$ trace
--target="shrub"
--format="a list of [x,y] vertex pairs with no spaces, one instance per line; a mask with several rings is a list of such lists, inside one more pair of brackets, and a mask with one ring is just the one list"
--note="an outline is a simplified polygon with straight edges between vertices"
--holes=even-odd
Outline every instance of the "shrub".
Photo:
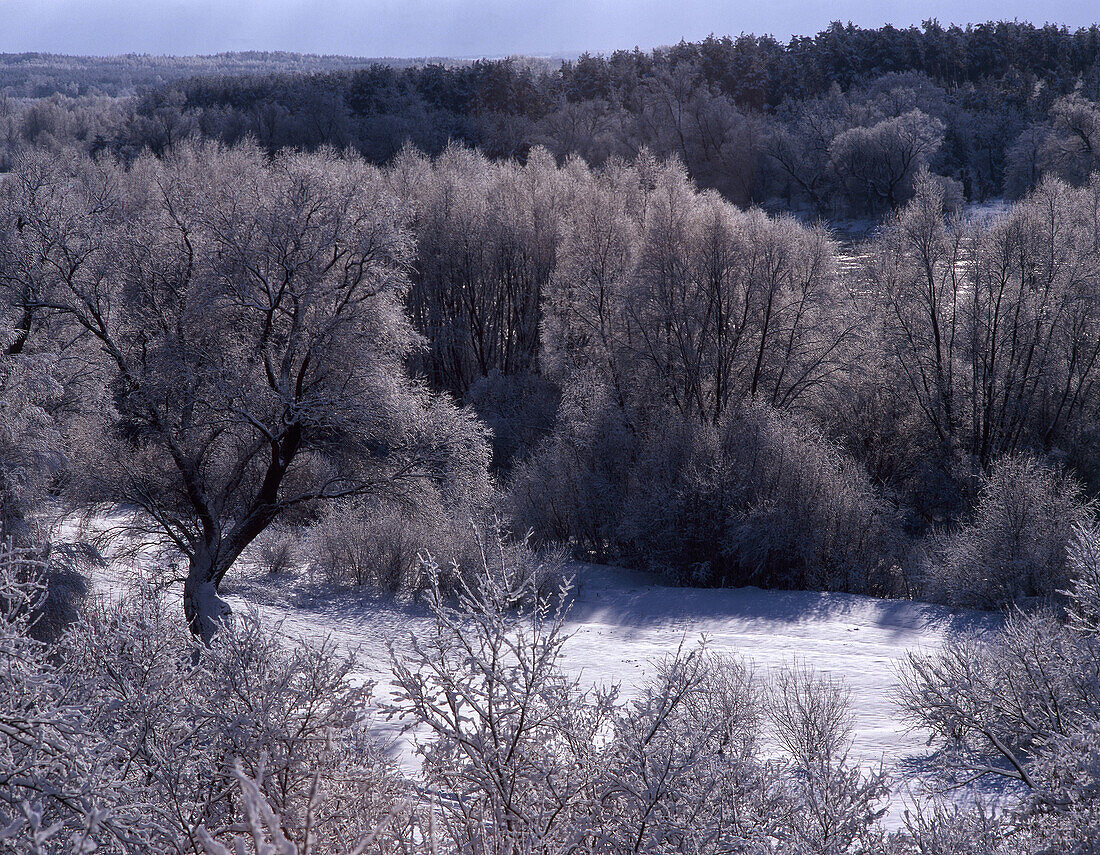
[[1031,456],[1008,456],[997,461],[982,481],[973,516],[955,531],[931,538],[924,562],[923,594],[928,598],[953,605],[998,608],[1028,597],[1050,598],[1069,584],[1071,576],[1066,554],[1076,529],[1092,516],[1079,484],[1068,474],[1048,466]]
[[565,390],[555,429],[528,458],[515,466],[507,491],[509,520],[517,531],[531,531],[536,543],[568,542],[580,555],[602,561],[617,557],[615,531],[622,516],[628,481],[638,455],[637,433],[615,401],[613,390],[592,375],[579,378]]
[[669,429],[633,482],[628,509],[618,532],[634,562],[648,560],[671,569],[679,580],[700,584],[736,584],[892,593],[887,574],[892,558],[892,519],[883,501],[875,493],[858,467],[803,417],[761,405],[748,405],[727,414],[716,426],[682,424]]
[[808,667],[797,667],[780,671],[774,677],[770,685],[768,713],[780,744],[789,755],[807,767],[821,760],[830,761],[844,754],[850,742],[853,726],[850,693],[843,684],[817,674]]
[[353,586],[397,591],[418,587],[418,551],[422,548],[432,508],[425,508],[422,514],[412,514],[399,504],[388,501],[359,502],[332,506],[309,534],[315,570],[319,570],[325,581],[338,587]]
[[31,637],[30,629],[46,598],[43,581],[47,568],[36,551],[13,549],[8,542],[0,553],[0,852],[31,853],[35,855],[58,851],[88,852],[105,845],[126,853],[145,852],[151,841],[143,807],[137,803],[120,770],[128,752],[95,727],[87,713],[82,694],[73,691],[45,644]]
[[545,379],[533,374],[503,374],[495,367],[488,374],[478,378],[467,391],[465,398],[491,431],[494,469],[507,472],[515,459],[523,459],[552,428],[558,400],[558,393]]
[[271,576],[282,576],[297,568],[303,560],[301,544],[302,531],[292,527],[274,524],[263,531],[254,542],[251,551],[253,559],[259,569]]
[[[288,643],[253,614],[240,615],[207,647],[199,646],[157,596],[148,593],[109,608],[70,629],[63,641],[59,675],[74,702],[79,704],[86,727],[114,748],[114,773],[131,803],[143,806],[143,826],[154,841],[153,851],[190,851],[199,845],[194,829],[201,824],[215,837],[228,840],[242,818],[241,807],[234,795],[234,764],[238,762],[281,816],[285,832],[302,838],[308,825],[313,839],[328,846],[366,831],[402,796],[402,785],[368,730],[369,688],[350,678],[359,668],[354,658],[338,655],[332,643]],[[314,803],[318,786],[328,794],[323,806]]]
[[[469,853],[594,852],[610,855],[656,851],[707,853],[772,851],[814,853],[869,852],[881,836],[876,825],[886,781],[847,762],[845,733],[834,725],[849,716],[846,699],[834,684],[800,673],[782,680],[788,704],[774,707],[750,668],[734,657],[716,655],[702,646],[683,649],[659,663],[635,700],[620,701],[614,688],[585,688],[562,668],[566,606],[537,594],[530,576],[486,562],[466,579],[456,608],[434,584],[427,600],[436,621],[433,630],[411,637],[400,655],[391,647],[397,692],[390,710],[432,736],[418,746],[429,783],[450,796],[439,803],[440,822],[450,850]],[[780,721],[830,744],[771,760],[763,758],[758,735],[765,720]]]
[[50,544],[40,551],[47,568],[43,579],[46,589],[45,597],[32,625],[31,632],[34,637],[47,642],[55,642],[66,629],[80,619],[89,599],[90,587],[87,572],[103,565],[103,559],[95,548],[86,543]]
[[359,667],[353,658],[339,655],[331,642],[288,644],[252,614],[240,616],[207,647],[199,647],[159,595],[147,590],[112,605],[101,604],[69,627],[53,649],[29,636],[32,623],[43,602],[46,565],[34,552],[8,547],[0,555],[0,851],[41,855],[63,852],[195,852],[211,842],[231,843],[242,822],[253,820],[235,794],[241,774],[255,787],[255,795],[279,815],[280,834],[321,851],[338,851],[339,842],[374,832],[408,803],[408,791],[368,729],[369,688],[353,678]]
[[[403,656],[390,645],[397,692],[390,712],[417,722],[434,738],[418,745],[428,783],[455,797],[443,803],[444,828],[458,852],[562,851],[590,808],[589,789],[601,767],[592,760],[610,711],[610,696],[582,691],[577,680],[564,675],[558,659],[565,639],[563,606],[553,608],[548,599],[538,596],[532,579],[512,572],[507,562],[499,568],[487,558],[461,585],[457,608],[448,603],[438,583],[429,586],[427,602],[436,620],[433,632],[410,636]],[[516,606],[528,601],[532,608],[517,613]]]
[[430,549],[443,567],[466,566],[476,562],[479,550],[474,530],[485,525],[489,511],[483,507],[459,504],[448,506],[446,498],[434,490],[424,488],[411,498],[379,498],[341,503],[330,508],[308,536],[315,568],[326,583],[339,587],[359,587],[396,592],[422,589],[427,582],[422,572],[421,557]]
[[1010,784],[1002,793],[1003,814],[992,831],[990,817],[930,814],[915,829],[931,839],[956,839],[970,828],[975,835],[1015,841],[999,851],[1087,853],[1100,828],[1100,641],[1093,630],[1095,561],[1100,549],[1095,529],[1079,528],[1069,561],[1069,574],[1078,580],[1066,591],[1068,623],[1048,610],[1011,613],[1002,629],[987,636],[969,635],[949,640],[937,654],[910,654],[902,679],[899,701],[910,722],[930,733],[929,743],[936,751],[929,760],[939,788],[983,778],[994,778]]
[[[305,829],[296,834],[288,830],[281,814],[277,811],[256,780],[250,777],[238,762],[234,771],[248,834],[234,835],[232,850],[213,836],[204,825],[195,830],[200,846],[199,855],[243,855],[248,851],[261,855],[317,855],[334,850],[316,848],[317,839],[310,833],[312,824],[307,822]],[[408,799],[395,805],[374,827],[360,837],[349,850],[342,842],[338,850],[364,853],[374,847],[393,847],[394,851],[417,851],[412,841],[423,840],[425,829],[431,835],[430,819],[426,829],[419,827],[412,800]],[[310,804],[310,818],[329,804],[331,798],[314,786]]]

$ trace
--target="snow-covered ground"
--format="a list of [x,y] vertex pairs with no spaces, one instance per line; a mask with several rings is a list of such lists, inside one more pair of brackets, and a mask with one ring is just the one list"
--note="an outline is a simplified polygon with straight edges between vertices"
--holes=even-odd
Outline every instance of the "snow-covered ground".
[[[904,790],[905,777],[928,751],[920,734],[908,733],[893,702],[898,666],[909,650],[933,650],[951,633],[994,629],[999,619],[992,614],[948,609],[924,604],[831,593],[768,591],[757,589],[694,589],[669,587],[642,573],[581,564],[575,568],[580,585],[567,622],[572,635],[564,647],[564,666],[588,684],[617,684],[623,697],[632,696],[653,664],[679,647],[705,638],[712,650],[738,654],[754,664],[759,674],[798,661],[841,680],[850,688],[855,720],[851,757],[870,764],[883,763]],[[285,584],[266,585],[253,581],[230,588],[226,597],[238,613],[254,608],[265,622],[278,623],[290,638],[316,639],[327,636],[345,650],[355,650],[361,659],[364,677],[376,682],[376,696],[385,697],[389,691],[389,641],[400,652],[404,639],[427,628],[431,619],[422,607],[385,596],[344,594],[315,599],[291,594]],[[395,725],[387,725],[402,766],[416,768],[408,737],[399,737]],[[891,803],[887,824],[899,824],[905,804],[900,794]],[[117,592],[121,579],[107,571],[97,580],[101,590]]]

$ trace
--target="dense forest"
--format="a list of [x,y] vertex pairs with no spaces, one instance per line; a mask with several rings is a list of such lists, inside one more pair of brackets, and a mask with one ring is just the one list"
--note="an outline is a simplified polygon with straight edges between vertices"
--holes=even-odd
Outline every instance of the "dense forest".
[[[104,111],[105,105],[69,94],[118,92],[114,65],[78,67],[53,100],[7,106],[7,151],[46,135],[133,157],[146,147],[156,152],[193,133],[231,143],[250,137],[271,152],[286,147],[352,147],[374,163],[386,163],[406,143],[436,155],[451,141],[475,147],[491,157],[526,157],[532,146],[544,146],[560,159],[576,153],[595,166],[612,157],[634,157],[644,148],[659,157],[677,156],[700,187],[715,188],[736,204],[800,210],[819,216],[878,216],[911,196],[913,176],[923,164],[954,181],[963,197],[974,201],[1026,193],[1044,172],[1054,171],[1075,182],[1091,170],[1098,123],[1093,102],[1100,97],[1100,31],[1004,22],[945,28],[932,20],[919,28],[870,30],[836,24],[816,36],[781,43],[770,37],[715,38],[647,52],[623,51],[560,63],[521,59],[340,68],[343,59],[233,54],[196,61],[166,60],[141,69],[119,62],[143,93]],[[26,94],[38,74],[14,62],[1,66],[11,95]],[[165,83],[154,86],[147,68],[155,68]]]
[[[932,21],[918,29],[834,26],[812,38],[737,37],[564,61],[383,64],[276,55],[81,63],[29,56],[0,68],[0,471],[0,851],[242,853],[279,853],[817,853],[1092,852],[1100,817],[1100,528],[1100,32],[1005,22],[946,28]],[[928,797],[899,831],[880,825],[887,776],[847,760],[850,712],[836,683],[795,667],[763,683],[742,660],[683,645],[633,700],[585,687],[562,671],[567,561],[622,565],[680,584],[839,591],[1006,612],[1000,629],[909,657],[899,691],[900,709],[931,737],[930,792],[992,777],[1003,788],[997,809]],[[224,588],[245,563],[260,561],[272,577],[307,564],[310,593],[334,597],[419,596],[436,629],[393,656],[395,695],[377,708],[332,646],[288,648],[254,615],[232,615]],[[370,715],[398,717],[436,738],[422,753],[424,789],[398,771],[366,723]],[[116,608],[89,597],[87,579],[121,541],[141,567],[141,590]],[[74,517],[107,522],[98,540],[74,536]],[[164,592],[182,593],[182,621]]]

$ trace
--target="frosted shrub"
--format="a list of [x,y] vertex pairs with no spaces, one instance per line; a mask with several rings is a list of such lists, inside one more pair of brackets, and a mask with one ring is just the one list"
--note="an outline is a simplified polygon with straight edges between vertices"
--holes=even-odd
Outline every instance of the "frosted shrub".
[[1026,850],[1020,847],[1013,829],[1004,823],[1001,816],[980,803],[965,809],[940,797],[923,804],[919,802],[906,814],[904,831],[900,835],[898,851],[918,853],[924,855],[1006,855],[1013,852],[1023,855]]
[[750,671],[735,659],[716,656],[703,648],[685,649],[660,664],[638,700],[621,705],[615,720],[615,736],[610,746],[599,827],[609,853],[668,850],[711,853],[765,849],[768,841],[782,836],[789,804],[783,784],[783,768],[763,762],[756,749],[762,715],[760,690]]
[[326,582],[338,587],[361,587],[391,591],[421,590],[427,582],[421,571],[421,556],[430,549],[442,566],[466,566],[476,563],[479,551],[473,529],[485,526],[488,514],[484,507],[473,504],[447,504],[448,500],[430,488],[423,488],[413,497],[397,497],[344,503],[333,506],[310,533],[309,538],[315,567]]
[[1094,574],[1093,558],[1097,553],[1097,534],[1094,528],[1078,528],[1067,571],[1077,580],[1066,590],[1068,623],[1049,611],[1011,614],[1000,631],[985,637],[965,636],[951,640],[936,654],[911,654],[902,681],[900,702],[910,721],[930,734],[934,768],[941,782],[950,785],[985,777],[999,778],[1012,783],[1002,828],[1012,829],[1020,849],[1009,846],[1000,851],[1086,853],[1100,830],[1100,641],[1092,629]]
[[762,405],[750,405],[727,414],[716,426],[680,425],[666,430],[633,484],[630,506],[619,530],[631,554],[673,568],[684,581],[706,584],[750,584],[799,588],[808,587],[880,593],[890,592],[886,573],[892,554],[892,529],[887,509],[856,464],[831,443],[807,419]]
[[763,407],[750,407],[720,437],[730,465],[744,484],[741,502],[734,504],[723,542],[723,553],[736,565],[784,585],[882,593],[886,584],[884,572],[891,557],[891,529],[888,509],[872,489],[863,472],[807,420],[794,414]]
[[[334,846],[319,846],[310,821],[297,835],[287,829],[282,817],[262,790],[258,782],[247,774],[238,761],[234,774],[240,794],[247,832],[234,835],[232,849],[218,840],[202,825],[196,831],[200,855],[242,855],[249,852],[259,855],[325,855],[329,852],[349,851],[343,840]],[[416,816],[410,800],[398,803],[350,848],[350,852],[363,853],[378,847],[394,846],[397,851],[418,851],[415,841],[423,838],[415,824]],[[309,808],[310,818],[325,806],[328,798],[320,788],[315,776]]]
[[[564,549],[556,545],[535,548],[531,543],[530,534],[517,538],[498,521],[494,521],[488,528],[475,527],[472,533],[479,552],[469,565],[453,564],[449,572],[453,579],[469,578],[480,579],[481,572],[487,572],[497,579],[504,580],[518,592],[517,605],[531,606],[539,602],[565,596],[573,584],[566,567],[568,556]],[[434,564],[434,558],[429,554],[429,574],[438,580],[446,578]]]
[[431,511],[427,510],[416,518],[393,502],[381,501],[365,503],[348,503],[334,506],[310,533],[311,547],[315,567],[327,582],[338,587],[350,586],[402,590],[415,585],[418,562],[417,553],[423,546],[424,518]]
[[1011,617],[1003,630],[988,640],[969,635],[950,640],[937,655],[912,655],[902,682],[901,702],[908,715],[942,744],[951,768],[982,770],[982,774],[996,774],[1034,787],[1037,782],[1029,767],[1033,753],[1057,734],[1063,735],[1100,714],[1100,697],[1090,688],[1089,661],[1096,662],[1097,651],[1069,632],[1051,614],[1043,613]]
[[877,593],[895,593],[890,573],[895,543],[894,518],[859,467],[805,418],[764,405],[750,404],[727,411],[716,424],[698,422],[658,409],[628,420],[606,387],[595,382],[589,389],[568,388],[556,430],[532,457],[518,466],[508,492],[516,528],[530,527],[538,540],[568,542],[583,555],[666,571],[687,584],[810,587]]
[[517,374],[505,375],[495,368],[486,375],[478,378],[466,393],[465,399],[491,431],[494,465],[498,470],[507,471],[515,460],[524,458],[552,428],[559,395],[550,382],[535,374]]
[[768,716],[775,730],[779,742],[790,756],[804,765],[811,765],[820,760],[831,760],[842,755],[850,742],[853,725],[849,691],[839,682],[817,675],[811,668],[795,667],[782,670],[775,675],[769,687]]
[[241,616],[208,647],[199,646],[163,600],[150,592],[97,610],[71,626],[51,650],[29,636],[30,624],[44,592],[34,573],[44,565],[28,552],[7,549],[0,553],[0,853],[193,853],[208,845],[230,845],[243,823],[255,821],[236,794],[240,780],[233,768],[252,782],[257,797],[279,816],[279,833],[319,852],[339,851],[339,841],[371,834],[387,816],[392,820],[409,800],[406,789],[368,730],[368,688],[355,678],[356,661],[337,655],[331,643],[286,645],[254,615]]
[[878,823],[885,811],[883,803],[888,791],[888,780],[882,771],[866,771],[848,760],[853,720],[850,693],[841,682],[818,674],[805,665],[788,666],[775,675],[769,687],[767,710],[777,741],[791,761],[787,771],[787,785],[797,808],[788,818],[785,832],[797,851],[832,853],[875,851],[883,835]]
[[93,548],[85,544],[50,544],[32,547],[16,545],[17,541],[10,537],[0,542],[0,561],[10,562],[7,571],[11,576],[11,584],[26,583],[39,590],[41,595],[34,598],[33,609],[27,620],[26,629],[31,636],[47,643],[56,641],[66,628],[79,619],[90,592],[84,570],[102,561]]
[[302,532],[292,527],[275,524],[266,529],[257,537],[252,546],[252,556],[259,569],[272,576],[281,576],[296,569],[302,560]]
[[[475,573],[468,574],[453,605],[434,584],[427,599],[436,625],[391,651],[397,688],[390,711],[429,735],[418,747],[430,787],[439,794],[439,842],[449,851],[476,853],[594,853],[683,852],[704,855],[733,852],[820,853],[826,855],[875,851],[884,779],[846,762],[843,735],[830,730],[834,710],[847,721],[846,699],[831,685],[796,676],[786,682],[800,698],[824,699],[832,703],[803,705],[794,713],[769,708],[770,698],[749,667],[736,658],[714,654],[704,647],[684,648],[655,666],[638,699],[620,702],[614,689],[589,689],[563,670],[561,656],[568,639],[563,601],[537,595],[530,576],[486,563]],[[759,748],[761,726],[774,718],[799,722],[801,732],[820,734],[831,743],[808,757],[763,758]]]
[[[215,838],[228,839],[241,820],[240,805],[234,796],[234,763],[238,761],[279,815],[286,834],[304,839],[307,826],[316,841],[331,845],[345,836],[355,838],[388,810],[402,788],[367,730],[368,688],[354,679],[355,660],[337,655],[331,643],[287,645],[255,615],[238,616],[233,626],[220,632],[211,647],[197,646],[177,617],[151,595],[110,608],[72,629],[64,640],[63,677],[91,729],[122,751],[117,773],[144,809],[159,851],[190,851],[199,844],[195,830],[200,824]],[[327,794],[324,804],[314,804],[318,786]]]
[[9,543],[0,552],[0,852],[18,853],[89,852],[105,845],[122,852],[144,852],[149,843],[145,812],[119,770],[127,755],[121,747],[97,730],[84,709],[82,696],[72,691],[43,644],[29,636],[32,623],[46,596],[41,579],[47,567],[32,550],[13,550]]
[[1065,596],[1068,622],[1077,633],[1092,635],[1100,634],[1100,530],[1094,523],[1077,525],[1073,539],[1069,544],[1067,556],[1072,573],[1072,579],[1067,590],[1059,592]]
[[973,517],[954,532],[933,538],[925,566],[925,596],[951,604],[995,608],[1029,597],[1051,597],[1070,582],[1067,548],[1073,539],[1075,529],[1087,521],[1090,514],[1081,488],[1071,475],[1049,467],[1030,456],[1012,456],[997,461],[983,479]]
[[[565,676],[558,661],[565,638],[563,609],[536,595],[532,580],[497,570],[488,560],[461,585],[457,608],[448,604],[438,584],[429,587],[428,604],[436,619],[433,632],[408,638],[408,654],[400,656],[391,648],[397,689],[391,711],[420,723],[433,737],[418,746],[429,785],[450,796],[442,803],[444,833],[458,852],[566,852],[577,833],[582,834],[591,808],[591,789],[600,773],[598,740],[611,715],[611,695],[583,691],[576,680]],[[533,608],[517,611],[517,604],[532,601]]]

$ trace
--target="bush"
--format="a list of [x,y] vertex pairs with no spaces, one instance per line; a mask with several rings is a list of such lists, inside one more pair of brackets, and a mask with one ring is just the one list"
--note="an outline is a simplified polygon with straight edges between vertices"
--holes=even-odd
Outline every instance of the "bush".
[[395,592],[421,590],[428,581],[422,571],[422,556],[430,549],[443,567],[466,566],[476,562],[479,550],[474,529],[485,526],[488,510],[470,505],[447,506],[445,497],[430,488],[423,488],[413,498],[375,498],[332,505],[308,536],[314,566],[326,583],[338,587],[358,587]]
[[1088,521],[1092,512],[1077,481],[1070,475],[1048,466],[1031,456],[1010,456],[996,461],[982,482],[972,518],[953,532],[931,538],[923,564],[923,596],[952,605],[997,608],[1031,597],[1051,598],[1071,582],[1066,553],[1077,528]]
[[768,712],[780,744],[791,757],[808,766],[821,760],[830,761],[844,754],[850,742],[853,724],[849,691],[842,683],[817,675],[812,669],[804,667],[787,669],[776,674],[770,686]]
[[381,500],[359,503],[346,503],[332,506],[309,534],[314,567],[326,582],[337,587],[355,586],[395,591],[419,587],[418,555],[430,524],[431,509],[425,508],[423,514],[413,514],[397,503]]
[[[808,420],[793,413],[751,405],[718,426],[715,466],[724,467],[732,493],[724,497],[725,515],[718,566],[746,580],[769,586],[829,589],[881,594],[895,593],[887,575],[893,556],[893,521],[887,506],[871,487],[864,473]],[[689,474],[701,473],[699,496],[706,500],[710,466],[704,453],[694,459]],[[690,480],[683,491],[693,501],[694,484]]]
[[[320,855],[329,849],[319,850],[316,846],[317,840],[310,832],[312,824],[307,822],[305,829],[298,833],[287,829],[282,816],[275,808],[258,783],[246,773],[238,761],[234,772],[249,835],[239,834],[234,836],[232,850],[213,836],[204,825],[195,830],[200,846],[199,855],[242,855],[249,851],[259,855]],[[397,804],[351,847],[342,843],[338,850],[363,853],[376,846],[385,851],[418,851],[409,845],[414,841],[424,840],[426,831],[430,840],[433,830],[430,818],[427,823],[420,823],[412,799]],[[331,797],[315,788],[310,805],[311,817],[329,805]]]
[[74,690],[56,666],[56,651],[31,637],[32,624],[47,598],[43,580],[48,568],[36,551],[13,549],[8,542],[0,554],[0,798],[0,852],[43,854],[62,851],[88,852],[105,845],[126,853],[146,852],[151,841],[145,811],[121,771],[128,755],[126,748],[95,727],[88,714],[83,694]]
[[282,576],[296,569],[302,563],[301,531],[292,527],[275,524],[265,529],[256,539],[251,548],[252,559],[259,569],[271,576]]
[[[895,593],[889,571],[894,553],[895,520],[860,469],[803,416],[753,403],[729,411],[714,425],[657,412],[627,428],[614,416],[615,408],[607,403],[584,410],[585,420],[563,424],[540,452],[520,467],[510,493],[516,525],[529,525],[539,538],[567,540],[594,555],[667,572],[681,583],[709,585],[755,585],[798,588],[806,587],[876,593]],[[578,412],[571,402],[562,410]]]
[[484,567],[531,583],[536,594],[554,595],[564,582],[565,551],[553,544],[534,549],[528,536],[516,537],[486,508],[446,509],[436,494],[430,494],[417,507],[404,502],[379,500],[337,506],[311,531],[310,538],[315,564],[325,584],[343,588],[351,586],[394,592],[419,592],[434,584],[449,595],[456,592]]
[[[470,853],[587,852],[621,855],[640,851],[866,853],[881,837],[877,824],[886,781],[847,762],[845,733],[835,725],[849,716],[846,698],[834,684],[799,673],[780,679],[788,704],[775,706],[750,668],[734,657],[715,655],[703,646],[683,650],[659,663],[635,700],[621,702],[614,688],[585,688],[562,668],[566,608],[537,593],[529,576],[486,563],[467,578],[456,609],[434,585],[427,600],[436,620],[432,631],[411,636],[401,655],[390,647],[398,688],[391,711],[432,736],[419,746],[429,784],[451,796],[439,802],[440,822],[450,850]],[[760,750],[760,726],[769,719],[828,743],[767,761]]]
[[[560,851],[581,825],[590,806],[588,789],[600,771],[593,758],[610,710],[610,696],[582,691],[577,680],[566,676],[559,665],[565,612],[537,594],[532,580],[495,564],[487,558],[461,587],[457,608],[448,603],[438,583],[428,589],[428,604],[436,620],[433,632],[410,636],[403,656],[390,646],[397,691],[390,712],[420,724],[434,739],[417,745],[429,785],[455,796],[441,804],[446,832],[458,852]],[[525,613],[515,609],[524,602],[534,603]]]
[[69,544],[51,544],[40,551],[47,568],[43,579],[46,589],[46,595],[38,612],[35,616],[31,631],[32,635],[42,641],[51,642],[58,640],[65,630],[80,619],[89,599],[90,587],[87,573],[90,569],[103,566],[103,559],[95,548],[85,543]]
[[939,811],[921,818],[914,831],[930,839],[958,840],[970,833],[981,839],[1009,841],[996,852],[1090,853],[1100,827],[1100,640],[1094,631],[1096,558],[1100,553],[1100,539],[1094,528],[1080,528],[1070,555],[1068,572],[1076,580],[1066,592],[1068,623],[1049,610],[1010,614],[1002,629],[986,637],[971,635],[951,639],[935,654],[911,654],[902,679],[900,705],[911,722],[929,733],[936,787],[953,786],[985,777],[1010,783],[1002,791],[1003,814],[995,820],[972,812],[965,816]]
[[[368,729],[369,689],[350,678],[360,669],[354,658],[340,656],[331,642],[287,644],[255,615],[238,616],[208,647],[197,646],[175,614],[167,612],[160,598],[149,592],[107,608],[70,628],[57,649],[56,679],[79,712],[82,744],[103,746],[81,787],[97,786],[100,779],[111,784],[112,814],[127,822],[125,833],[145,841],[137,851],[189,852],[201,845],[195,828],[203,826],[213,838],[229,841],[245,817],[234,793],[235,765],[254,781],[265,799],[279,812],[284,832],[301,840],[308,834],[326,848],[369,831],[405,794],[403,785]],[[318,788],[327,794],[322,804],[317,798]]]

